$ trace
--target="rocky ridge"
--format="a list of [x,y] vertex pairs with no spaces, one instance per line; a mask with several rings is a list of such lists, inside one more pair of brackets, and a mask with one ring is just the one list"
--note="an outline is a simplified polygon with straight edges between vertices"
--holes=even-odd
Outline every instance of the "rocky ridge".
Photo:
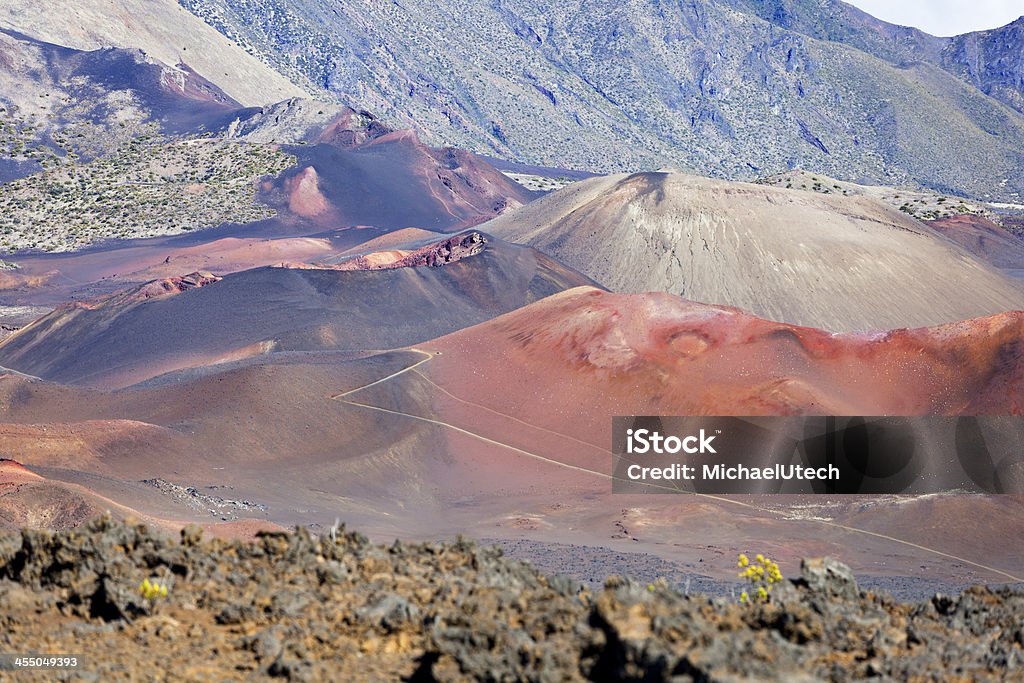
[[288,263],[282,265],[292,268],[327,269],[336,270],[374,270],[416,267],[441,267],[482,253],[488,241],[483,234],[475,231],[469,231],[416,248],[398,248],[380,251],[373,251],[352,257],[336,264],[314,264]]
[[[681,594],[662,581],[646,584],[612,576],[601,593],[592,593],[566,579],[544,577],[527,564],[501,558],[501,551],[468,542],[376,545],[342,527],[316,538],[307,531],[260,533],[254,542],[202,540],[196,528],[185,528],[178,542],[144,526],[99,518],[76,530],[59,533],[31,531],[0,537],[0,640],[5,651],[72,653],[88,638],[88,658],[79,678],[93,680],[145,675],[153,680],[246,680],[278,676],[293,680],[675,680],[841,680],[871,676],[921,680],[1006,680],[1024,668],[1023,590],[978,588],[912,605],[859,589],[848,568],[832,560],[805,560],[798,578],[777,584],[767,602],[748,605],[730,599]],[[168,588],[167,597],[143,597],[138,586],[148,579]]]

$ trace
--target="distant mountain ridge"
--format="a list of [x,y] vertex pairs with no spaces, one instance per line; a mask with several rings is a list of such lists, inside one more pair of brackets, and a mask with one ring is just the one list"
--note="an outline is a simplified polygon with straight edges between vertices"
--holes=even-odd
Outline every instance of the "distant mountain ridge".
[[1009,104],[1020,112],[1024,112],[1024,15],[1010,24],[997,29],[966,34],[953,38],[943,52],[942,61],[944,68],[959,75],[965,80],[975,85],[984,92]]
[[430,144],[450,144],[521,162],[609,172],[672,166],[712,176],[745,179],[802,167],[846,180],[890,184],[917,184],[947,192],[1016,201],[1024,194],[1024,135],[1021,21],[1000,29],[947,39],[883,22],[837,0],[625,0],[597,0],[550,3],[533,0],[466,0],[457,7],[419,0],[390,3],[322,2],[318,0],[179,0],[183,6],[305,88],[323,91],[379,114],[389,125],[416,126]]
[[1024,6],[1020,18],[1002,27],[966,33],[952,37],[935,37],[915,28],[896,25],[880,20],[849,4],[838,0],[725,0],[738,9],[752,13],[776,25],[816,38],[849,45],[900,67],[908,67],[918,62],[926,62],[940,67],[1020,112],[1024,112]]

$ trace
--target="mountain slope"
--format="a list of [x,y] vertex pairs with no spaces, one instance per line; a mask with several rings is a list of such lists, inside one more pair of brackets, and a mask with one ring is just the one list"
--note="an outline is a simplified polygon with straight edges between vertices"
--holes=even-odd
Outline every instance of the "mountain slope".
[[[839,415],[1022,414],[1023,350],[1015,341],[1024,330],[1024,312],[1008,313],[944,326],[870,334],[837,334],[763,320],[736,309],[700,304],[663,293],[626,295],[581,288],[560,293],[530,306],[424,344],[419,349],[444,352],[422,367],[422,373],[477,405],[581,439],[609,446],[610,434],[597,432],[615,415],[749,415],[834,414]],[[585,402],[587,410],[562,409]]]
[[[307,0],[181,0],[186,7],[281,70],[372,109],[388,121],[421,127],[428,141],[441,141],[525,162],[603,170],[629,170],[670,165],[717,176],[746,179],[799,166],[847,180],[892,184],[918,182],[941,190],[1011,198],[1024,190],[1019,171],[1024,140],[1024,116],[938,66],[937,45],[922,34],[900,49],[882,50],[890,41],[884,34],[845,45],[839,28],[818,31],[823,40],[757,17],[717,0],[692,0],[681,3],[644,0],[543,3],[532,0],[467,0],[458,10],[422,0],[385,4]],[[870,37],[870,29],[853,26],[848,33]],[[833,23],[849,27],[852,20],[840,15]],[[444,50],[434,47],[438,35],[445,36]]]
[[[73,160],[89,161],[123,148],[136,138],[154,141],[162,135],[194,134],[227,126],[242,106],[214,84],[184,65],[172,66],[154,60],[138,49],[108,48],[84,51],[40,41],[0,26],[0,182],[69,164]],[[8,218],[12,207],[5,207]]]
[[667,291],[697,301],[741,307],[765,318],[838,331],[932,325],[1024,308],[1024,289],[990,266],[943,239],[921,223],[869,197],[828,195],[665,173],[607,176],[577,183],[485,224],[482,229],[508,240],[534,246],[618,292]]
[[13,29],[34,38],[82,50],[93,50],[105,47],[117,47],[143,50],[152,58],[171,65],[185,63],[216,84],[232,97],[245,105],[260,105],[287,98],[306,95],[304,91],[184,10],[173,0],[77,0],[73,2],[45,3],[20,1],[0,3],[0,27]]
[[916,28],[897,25],[881,20],[854,6],[840,0],[723,0],[738,10],[755,15],[779,27],[822,40],[845,44],[904,68],[922,60],[934,63],[950,40],[928,34]]
[[947,37],[936,37],[914,28],[896,25],[880,20],[840,0],[725,0],[738,9],[752,13],[778,26],[816,38],[849,45],[902,68],[925,62],[938,66],[976,87],[982,92],[1011,106],[1019,112],[1024,112],[1024,16],[1002,27]]
[[1024,272],[1024,241],[990,220],[980,216],[964,215],[939,219],[928,223],[930,227],[996,267],[1010,271]]
[[423,144],[412,130],[391,131],[368,113],[347,109],[307,144],[286,147],[298,160],[296,166],[264,183],[260,197],[263,202],[297,219],[302,219],[324,227],[366,225],[389,229],[413,227],[453,231],[472,226],[532,200],[536,195],[522,187],[473,154],[454,148],[435,149]]
[[1024,112],[1024,15],[1017,20],[1003,27],[966,34],[950,39],[941,56],[941,63],[948,70],[959,75],[966,81],[976,85],[981,91],[1009,104],[1018,111]]
[[8,106],[13,105],[25,116],[56,120],[56,122],[87,121],[99,124],[115,118],[124,123],[140,117],[161,122],[163,131],[171,132],[193,130],[204,124],[216,127],[218,120],[239,109],[241,105],[212,83],[184,65],[172,66],[154,60],[138,49],[109,48],[84,51],[40,41],[16,32],[0,28],[0,76],[4,85],[3,94]]
[[[720,576],[734,577],[734,560],[710,553],[705,539],[740,548],[754,535],[771,538],[779,553],[791,557],[812,546],[877,572],[991,581],[997,576],[984,566],[935,560],[932,549],[1014,573],[1020,553],[1004,539],[1024,523],[1020,501],[1014,496],[946,496],[894,505],[890,501],[842,500],[774,499],[612,495],[608,487],[612,415],[943,414],[1020,415],[1022,406],[1021,313],[1009,313],[937,328],[845,335],[766,321],[734,309],[698,304],[664,293],[622,295],[582,287],[556,294],[491,320],[409,348],[375,353],[273,353],[209,367],[182,370],[114,392],[67,386],[0,372],[0,447],[37,473],[85,488],[140,512],[168,519],[207,521],[224,513],[165,497],[162,506],[144,480],[161,479],[196,490],[200,501],[216,495],[251,504],[251,514],[279,524],[330,524],[339,516],[390,539],[463,533],[609,547],[684,559]],[[335,330],[351,339],[395,338],[384,308],[371,318],[357,302]],[[126,323],[116,351],[128,362],[151,341]],[[185,327],[167,342],[210,348],[223,331],[204,323],[208,338]],[[105,352],[96,344],[66,349],[89,364]],[[278,329],[273,294],[264,292],[267,329]],[[171,296],[175,300],[212,293],[225,281]],[[1008,444],[1019,443],[1020,424],[1007,420]],[[438,309],[427,309],[421,330],[433,324]],[[819,510],[846,528],[820,523]],[[434,271],[473,263],[475,255]],[[1017,450],[1008,450],[1003,460],[1012,468]],[[293,271],[322,278],[325,271]],[[680,538],[681,523],[693,533]]]
[[[258,268],[220,277],[199,273],[157,281],[90,302],[64,306],[1,342],[0,365],[50,380],[96,386],[124,386],[177,369],[260,356],[274,351],[359,350],[399,347],[420,342],[493,317],[564,289],[592,283],[589,279],[528,248],[507,244],[473,232],[433,242],[439,257],[404,267],[339,270],[337,266],[298,265]],[[475,248],[451,261],[445,255],[461,251],[451,246],[468,240]]]

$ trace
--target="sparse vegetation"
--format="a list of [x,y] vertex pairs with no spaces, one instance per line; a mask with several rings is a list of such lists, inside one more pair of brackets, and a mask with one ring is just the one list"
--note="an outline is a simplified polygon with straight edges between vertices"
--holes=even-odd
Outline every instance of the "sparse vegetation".
[[[524,1],[466,3],[459,12],[437,12],[436,3],[414,0],[397,3],[311,3],[300,0],[181,0],[181,5],[297,83],[316,91],[324,88],[344,101],[376,102],[373,111],[392,127],[419,126],[427,143],[452,145],[533,164],[619,172],[670,166],[717,177],[751,179],[767,168],[812,167],[821,174],[857,178],[881,185],[926,184],[968,195],[1018,201],[1024,188],[1018,166],[1024,135],[1024,121],[975,86],[926,62],[932,57],[900,41],[900,56],[890,65],[864,53],[844,27],[820,42],[794,26],[750,20],[749,10],[779,3],[702,2],[701,20],[693,23],[683,7],[642,4],[622,13],[621,3],[603,0],[582,5],[549,3],[543,9]],[[786,24],[803,3],[786,3]],[[895,41],[870,42],[888,54]],[[357,45],[382,46],[371,51]],[[441,47],[436,35],[448,37]]]
[[105,238],[130,238],[179,233],[213,226],[228,221],[248,222],[272,216],[273,210],[254,201],[256,179],[278,173],[294,163],[294,158],[268,145],[206,138],[167,141],[154,134],[136,137],[113,153],[81,164],[69,155],[59,158],[39,173],[0,185],[0,253],[22,250],[69,251]]
[[800,170],[796,170],[759,179],[756,183],[791,189],[801,190],[825,194],[841,194],[845,196],[864,195],[871,196],[919,220],[933,220],[958,215],[970,214],[986,216],[990,216],[992,212],[980,203],[927,190],[895,190],[891,187],[858,185],[854,183],[821,178]]
[[577,181],[566,177],[552,177],[521,173],[505,172],[504,175],[531,191],[539,191],[548,192],[560,189]]
[[38,126],[30,119],[22,115],[16,105],[0,106],[0,155],[17,161],[41,161],[56,156],[50,148],[34,146],[38,135]]

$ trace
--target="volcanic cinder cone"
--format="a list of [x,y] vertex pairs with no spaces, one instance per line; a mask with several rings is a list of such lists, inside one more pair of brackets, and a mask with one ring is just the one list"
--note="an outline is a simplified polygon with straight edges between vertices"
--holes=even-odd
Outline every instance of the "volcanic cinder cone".
[[702,303],[738,306],[764,318],[836,331],[875,330],[933,325],[1024,308],[1024,290],[1017,283],[917,221],[868,197],[838,197],[661,172],[596,178],[573,185],[487,223],[483,229],[505,239],[534,246],[618,292],[668,291]]

